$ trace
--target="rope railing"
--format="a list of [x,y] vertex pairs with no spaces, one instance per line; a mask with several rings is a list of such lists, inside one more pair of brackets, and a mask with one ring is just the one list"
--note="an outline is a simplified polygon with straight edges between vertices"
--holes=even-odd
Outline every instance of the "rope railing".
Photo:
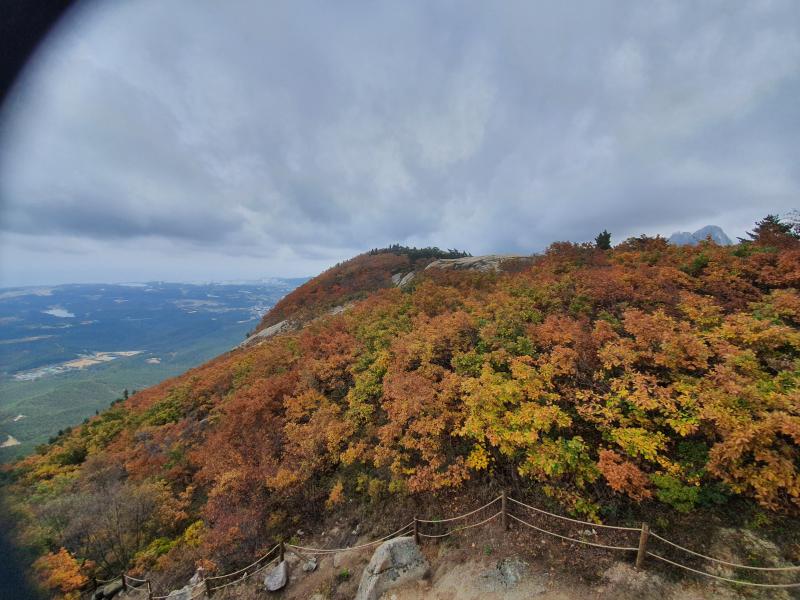
[[483,525],[502,515],[503,511],[499,511],[484,520],[473,524],[462,526],[454,528],[443,534],[426,534],[418,531],[417,533],[420,537],[431,538],[441,538],[449,536],[460,531]]
[[[678,551],[731,568],[774,574],[800,571],[800,566],[794,565],[767,567],[740,564],[712,557],[682,546],[651,531],[645,522],[639,527],[600,524],[564,516],[544,510],[503,494],[481,506],[463,514],[441,519],[423,519],[417,518],[393,532],[375,540],[354,546],[335,548],[320,548],[280,543],[274,546],[265,554],[247,566],[225,574],[206,577],[190,588],[190,597],[194,599],[242,582],[252,577],[284,559],[284,548],[289,548],[302,557],[306,555],[327,555],[365,549],[402,535],[413,535],[419,544],[420,538],[441,539],[462,531],[487,524],[500,517],[503,529],[507,529],[510,519],[525,527],[562,540],[606,550],[636,552],[636,568],[642,568],[646,556],[695,574],[738,585],[765,588],[800,588],[800,583],[764,583],[737,579],[704,571],[681,563],[651,551],[647,546],[650,538],[663,542]],[[639,533],[639,546],[607,544],[562,534],[532,523],[508,510],[507,500],[516,505],[537,514],[569,523],[615,531]],[[121,579],[125,590],[138,592],[147,591],[149,600],[163,600],[170,596],[153,596],[149,580],[136,578],[123,573],[120,577],[104,580],[93,579],[95,587],[100,583],[109,583]],[[430,527],[468,519],[495,505],[499,501],[501,505],[499,510],[482,520],[453,527],[442,533],[431,532]],[[422,526],[426,526],[429,531],[421,531]]]
[[[189,596],[191,599],[198,598],[202,595],[205,594],[207,589],[203,581],[202,581],[192,586],[191,585],[189,592],[190,592]],[[169,598],[170,594],[160,596],[151,596],[150,600],[164,600]],[[201,595],[196,595],[196,590],[201,590]]]
[[800,587],[800,583],[781,583],[777,584],[761,583],[735,579],[721,576],[705,572],[673,561],[647,550],[647,555],[679,568],[707,577],[740,585],[767,588],[796,588]]
[[634,527],[618,526],[593,523],[567,517],[546,511],[532,506],[515,499],[509,496],[508,500],[526,508],[541,514],[556,518],[561,520],[594,527],[617,530],[634,531],[639,532],[641,528]]
[[244,572],[262,561],[271,555],[275,552],[280,549],[280,543],[271,548],[268,552],[249,565],[238,570],[230,573],[214,576],[206,577],[206,581],[207,580],[211,581],[228,577]]
[[481,507],[469,512],[449,518],[437,519],[432,520],[418,519],[417,520],[418,523],[435,523],[435,524],[455,521],[460,520],[477,513],[501,500],[501,496],[498,496],[486,504]]
[[651,532],[650,535],[655,538],[675,548],[706,560],[735,568],[758,571],[770,571],[775,572],[796,571],[800,570],[800,566],[793,565],[780,567],[763,567],[740,564],[730,562],[705,555],[682,546]]
[[275,557],[251,573],[247,573],[236,579],[220,585],[214,585],[210,590],[215,591],[234,585],[241,583],[246,580],[256,575],[274,564],[279,557]]
[[362,549],[375,545],[406,532],[414,526],[414,521],[408,523],[396,531],[385,536],[367,543],[355,546],[340,548],[319,548],[307,547],[291,544],[286,544],[286,547],[304,552],[308,554],[330,554]]
[[598,547],[604,549],[628,551],[637,551],[638,547],[630,547],[607,545],[562,535],[536,526],[518,517],[513,514],[509,513],[510,518],[528,527],[540,532],[565,540],[590,546]]
[[640,567],[645,556],[651,556],[661,561],[696,574],[739,585],[767,588],[791,588],[800,587],[800,583],[763,583],[737,579],[721,576],[688,566],[651,551],[647,549],[647,541],[651,537],[665,543],[678,550],[699,558],[730,567],[762,572],[779,573],[786,573],[800,570],[800,566],[791,565],[780,567],[764,567],[739,564],[712,557],[695,551],[680,545],[649,530],[645,523],[640,528],[600,524],[567,517],[549,512],[508,497],[511,502],[537,513],[565,521],[582,525],[613,530],[636,532],[640,534],[640,538],[638,547],[603,544],[560,534],[535,525],[524,520],[509,512],[508,517],[528,527],[543,533],[568,541],[609,550],[637,551],[637,567]]

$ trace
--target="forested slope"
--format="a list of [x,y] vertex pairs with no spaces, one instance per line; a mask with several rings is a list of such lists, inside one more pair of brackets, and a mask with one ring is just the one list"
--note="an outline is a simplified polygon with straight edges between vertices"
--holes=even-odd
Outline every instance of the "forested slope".
[[[274,539],[295,532],[299,515],[308,521],[353,502],[360,505],[435,494],[493,482],[547,495],[563,511],[600,521],[628,506],[653,506],[666,512],[687,512],[736,501],[757,503],[764,511],[791,515],[800,513],[800,244],[791,229],[763,221],[749,242],[725,248],[709,243],[678,248],[659,238],[633,238],[609,250],[568,243],[553,244],[545,254],[511,272],[489,273],[427,269],[403,290],[387,285],[386,276],[411,268],[409,256],[390,252],[364,255],[329,272],[265,318],[267,324],[291,317],[290,308],[322,315],[302,329],[223,356],[116,405],[33,456],[10,467],[5,474],[9,506],[19,523],[20,540],[39,554],[38,573],[49,585],[65,589],[91,572],[107,574],[117,570],[190,572],[197,560],[219,570],[253,555]],[[362,285],[372,288],[347,311],[333,316],[323,310]]]

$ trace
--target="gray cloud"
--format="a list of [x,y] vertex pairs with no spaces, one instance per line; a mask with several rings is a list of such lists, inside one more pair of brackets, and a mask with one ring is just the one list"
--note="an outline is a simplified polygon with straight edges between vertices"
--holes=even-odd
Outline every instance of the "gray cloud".
[[583,3],[379,2],[234,2],[188,1],[181,8],[150,0],[82,4],[39,54],[2,114],[0,135],[1,277],[8,283],[33,281],[28,262],[48,262],[34,273],[41,280],[78,277],[97,263],[96,278],[130,279],[150,268],[156,278],[183,278],[189,256],[204,256],[209,278],[314,272],[357,251],[396,241],[468,248],[474,252],[532,252],[558,239],[588,240],[605,227],[618,239],[643,232],[666,234],[715,222],[736,236],[766,212],[785,212],[800,205],[800,121],[796,100],[800,95],[800,7],[790,0],[742,3],[642,2]]

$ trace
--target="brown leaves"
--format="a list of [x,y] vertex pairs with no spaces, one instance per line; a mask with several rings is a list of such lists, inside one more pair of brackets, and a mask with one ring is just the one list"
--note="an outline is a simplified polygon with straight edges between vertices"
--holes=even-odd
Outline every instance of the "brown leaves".
[[652,492],[648,489],[649,483],[648,476],[634,464],[613,451],[602,449],[599,453],[598,467],[610,488],[617,492],[625,494],[634,500],[641,501],[652,497]]

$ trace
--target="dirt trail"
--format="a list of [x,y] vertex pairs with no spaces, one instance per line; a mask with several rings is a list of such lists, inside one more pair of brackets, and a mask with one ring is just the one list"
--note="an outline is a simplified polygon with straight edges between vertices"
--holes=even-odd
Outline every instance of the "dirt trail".
[[[560,544],[553,546],[549,542],[515,532],[502,533],[491,527],[484,530],[473,530],[473,535],[438,543],[423,542],[422,550],[431,566],[426,578],[384,592],[381,600],[642,600],[654,598],[658,600],[787,600],[800,599],[800,594],[786,590],[739,589],[711,580],[699,580],[664,571],[654,564],[641,571],[634,569],[631,556]],[[260,580],[252,580],[243,586],[234,586],[214,595],[214,600],[253,600],[270,598],[284,600],[351,600],[355,595],[362,572],[373,553],[369,549],[321,557],[314,572],[304,572],[302,568],[305,558],[287,552],[290,569],[290,582],[280,594],[265,593]]]

